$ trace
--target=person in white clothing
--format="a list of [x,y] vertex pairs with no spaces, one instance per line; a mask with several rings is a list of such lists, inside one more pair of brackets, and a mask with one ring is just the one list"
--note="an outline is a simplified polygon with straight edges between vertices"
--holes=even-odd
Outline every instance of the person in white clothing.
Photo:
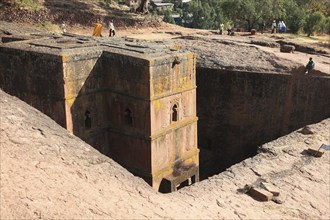
[[109,23],[109,37],[114,36],[115,36],[115,30],[113,22],[113,21],[112,19]]
[[282,21],[279,21],[278,24],[278,32],[281,33],[282,25]]
[[64,21],[63,20],[60,26],[62,33],[66,33],[66,26]]
[[281,32],[284,33],[286,32],[286,26],[283,20],[282,23]]
[[276,24],[276,20],[273,20],[272,25],[272,33],[276,33],[276,29],[277,25]]

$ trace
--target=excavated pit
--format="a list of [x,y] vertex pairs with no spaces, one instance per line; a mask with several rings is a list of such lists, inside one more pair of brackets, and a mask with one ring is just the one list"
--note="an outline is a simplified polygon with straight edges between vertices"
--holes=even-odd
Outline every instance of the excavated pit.
[[[299,71],[287,73],[283,70],[280,74],[276,73],[215,68],[209,68],[202,66],[197,66],[196,70],[197,100],[197,111],[198,121],[197,126],[199,154],[199,170],[200,179],[204,179],[221,172],[232,165],[256,154],[258,146],[287,134],[305,125],[318,122],[330,116],[330,78],[326,75],[317,75],[313,77],[301,75]],[[53,90],[54,86],[63,84],[62,71],[59,64],[64,58],[55,56],[54,60],[48,55],[42,54],[42,49],[40,53],[33,53],[33,57],[27,58],[27,54],[23,53],[23,59],[36,60],[40,61],[37,66],[45,72],[49,70],[49,60],[52,65],[48,76],[40,74],[39,78],[43,83],[34,88],[38,91],[48,91],[39,97],[34,91],[29,94],[29,87],[24,82],[24,73],[19,77],[10,75],[13,70],[5,71],[3,69],[18,68],[14,72],[26,73],[26,68],[32,65],[30,62],[27,66],[8,65],[11,67],[0,66],[0,85],[5,91],[26,101],[53,118],[58,123],[64,127],[68,127],[64,117],[66,110],[60,103],[65,91]],[[98,108],[97,105],[92,105],[92,109],[85,111],[79,111],[85,107],[84,101],[72,106],[75,112],[83,112],[73,116],[80,124],[69,125],[77,136],[81,137],[101,152],[112,157],[112,153],[98,142],[99,135],[95,130],[94,137],[88,136],[82,128],[86,128],[91,124],[90,120],[95,120],[95,112],[90,112]],[[97,74],[99,66],[106,65],[104,60],[98,60],[102,55],[102,51],[87,52],[89,58],[93,59],[93,67],[90,72],[94,78],[84,85],[78,95],[85,90],[89,90],[99,83]],[[79,44],[84,44],[87,48],[97,46],[84,38],[71,40],[57,40],[61,47],[73,49]],[[187,176],[178,188],[191,184],[191,178],[195,178],[198,171],[194,171],[191,175]],[[49,42],[43,43],[30,43],[34,47],[46,48],[50,46]],[[6,37],[2,42],[25,40],[21,37]],[[70,70],[86,71],[83,62]],[[115,68],[125,68],[118,63]],[[135,170],[134,166],[129,166],[128,170]],[[140,47],[134,47],[133,50],[140,51]],[[26,88],[18,88],[22,85],[26,85]],[[79,59],[79,55],[71,59]],[[124,55],[122,59],[129,59]],[[107,138],[107,143],[112,143]],[[181,163],[175,163],[174,167]],[[3,56],[7,55],[5,50]],[[132,115],[128,112],[126,116]],[[56,116],[52,112],[57,112]],[[129,122],[130,117],[126,117]]]
[[[256,154],[259,146],[291,132],[305,125],[318,122],[330,116],[330,75],[327,55],[322,54],[306,55],[299,55],[299,52],[291,53],[284,56],[276,55],[280,49],[275,39],[262,37],[242,37],[238,36],[232,37],[217,35],[200,36],[196,34],[189,36],[184,36],[174,41],[184,48],[197,54],[196,71],[198,130],[198,145],[200,150],[200,178],[204,179],[223,171],[232,165]],[[314,56],[319,69],[307,75],[304,74],[304,64],[298,63],[299,57]],[[310,48],[310,52],[323,51],[320,49]]]
[[285,74],[224,70],[199,67],[197,71],[197,113],[199,118],[198,125],[198,136],[200,152],[200,178],[204,179],[221,172],[232,165],[256,154],[259,146],[289,133],[306,125],[318,122],[330,116],[330,76],[309,76],[298,73]]

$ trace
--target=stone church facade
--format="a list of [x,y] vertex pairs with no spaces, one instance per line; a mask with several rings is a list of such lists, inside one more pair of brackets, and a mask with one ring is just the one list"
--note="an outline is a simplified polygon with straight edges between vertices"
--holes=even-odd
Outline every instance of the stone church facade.
[[176,47],[158,43],[149,43],[127,39],[76,37],[77,36],[57,37],[48,36],[37,39],[28,39],[5,43],[0,46],[0,87],[5,91],[20,98],[48,115],[58,123],[77,136],[81,138],[104,154],[115,160],[134,174],[140,176],[154,188],[162,192],[174,191],[181,186],[188,185],[199,180],[199,150],[197,146],[196,85],[196,58],[193,53],[182,51]]

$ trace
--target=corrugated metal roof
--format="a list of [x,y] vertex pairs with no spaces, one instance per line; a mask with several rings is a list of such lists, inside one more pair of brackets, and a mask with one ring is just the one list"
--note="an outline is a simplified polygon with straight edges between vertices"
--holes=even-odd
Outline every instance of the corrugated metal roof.
[[154,5],[158,6],[156,7],[169,6],[174,6],[174,4],[172,3],[155,3],[154,1]]

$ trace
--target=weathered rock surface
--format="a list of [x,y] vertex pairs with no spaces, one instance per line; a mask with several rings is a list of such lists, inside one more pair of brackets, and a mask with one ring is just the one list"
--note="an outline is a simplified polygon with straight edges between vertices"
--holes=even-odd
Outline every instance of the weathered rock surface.
[[[180,44],[184,48],[197,54],[197,66],[210,68],[236,70],[257,72],[286,73],[299,73],[304,74],[305,65],[308,63],[309,57],[313,57],[316,63],[315,70],[323,72],[321,74],[312,74],[315,75],[321,75],[330,74],[329,69],[329,60],[328,55],[314,54],[307,54],[299,52],[291,53],[284,53],[280,52],[280,43],[293,44],[290,42],[278,41],[268,36],[252,35],[255,37],[241,35],[232,36],[213,34],[212,32],[205,30],[188,29],[176,26],[172,26],[161,24],[164,26],[157,31],[155,29],[125,30],[119,30],[116,36],[125,36],[131,38],[153,40],[162,43],[162,40],[167,41],[172,44]],[[12,23],[0,21],[0,37],[9,34],[18,35],[18,36],[30,34],[37,35],[45,32],[45,30],[34,26],[29,26],[16,23]],[[93,28],[76,28],[70,27],[69,32],[90,36]],[[299,45],[295,44],[296,51],[298,51]]]
[[[235,38],[235,41],[227,39],[222,39],[221,36],[204,37],[198,36],[188,36],[176,40],[177,43],[182,45],[186,49],[195,52],[197,55],[197,66],[218,69],[223,69],[266,72],[283,72],[281,73],[289,72],[299,66],[297,63],[287,61],[278,57],[271,53],[262,50],[251,44],[252,42],[247,38]],[[269,44],[273,43],[271,40]]]
[[280,52],[291,53],[293,53],[295,49],[295,47],[291,45],[281,45],[280,50]]
[[[118,218],[122,219],[153,218],[200,219],[326,219],[330,219],[330,151],[325,152],[319,159],[303,153],[307,148],[318,146],[322,143],[329,144],[330,118],[317,124],[309,126],[315,133],[306,135],[299,132],[294,132],[261,147],[262,153],[233,166],[226,171],[220,174],[171,194],[161,194],[154,191],[140,178],[135,177],[112,160],[106,157],[76,137],[72,136],[46,116],[18,99],[8,95],[0,90],[0,107],[1,184],[0,188],[1,198],[0,219],[44,219],[48,218],[85,219],[95,218],[100,219]],[[258,188],[262,182],[268,182],[274,185],[279,191],[282,204],[271,202],[260,202],[239,191],[247,184]]]

